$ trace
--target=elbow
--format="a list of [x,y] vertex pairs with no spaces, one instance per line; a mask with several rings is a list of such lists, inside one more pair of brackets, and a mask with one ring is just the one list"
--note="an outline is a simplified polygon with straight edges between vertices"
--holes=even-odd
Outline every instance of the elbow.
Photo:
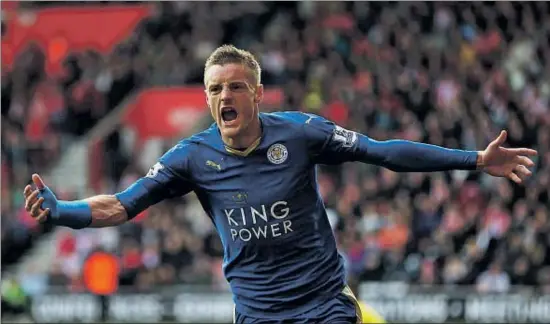
[[115,198],[116,202],[107,204],[99,204],[93,208],[92,217],[92,221],[89,227],[96,228],[108,227],[121,225],[122,224],[129,220],[129,216],[125,208],[119,200]]
[[414,170],[409,166],[403,163],[403,161],[400,161],[398,157],[387,156],[383,161],[381,165],[387,169],[388,169],[394,172],[409,172]]
[[124,212],[120,212],[109,214],[100,215],[92,217],[92,222],[90,226],[92,228],[99,228],[117,226],[122,224],[128,221],[128,217],[125,211]]
[[404,172],[411,171],[411,167],[403,157],[403,151],[408,148],[397,146],[402,142],[393,140],[391,141],[379,141],[368,139],[364,145],[362,151],[367,153],[365,160],[369,162],[395,172]]

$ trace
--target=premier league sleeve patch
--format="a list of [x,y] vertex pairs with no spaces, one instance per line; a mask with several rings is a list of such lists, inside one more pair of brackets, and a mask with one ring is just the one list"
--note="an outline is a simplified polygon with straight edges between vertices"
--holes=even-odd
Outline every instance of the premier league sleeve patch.
[[351,147],[356,143],[358,138],[357,133],[353,132],[354,131],[347,130],[339,126],[335,126],[333,133],[332,139],[333,141],[341,143],[342,146],[347,148]]
[[146,176],[146,177],[150,178],[154,178],[158,173],[158,172],[164,168],[164,166],[159,162],[158,162],[152,167],[151,167]]

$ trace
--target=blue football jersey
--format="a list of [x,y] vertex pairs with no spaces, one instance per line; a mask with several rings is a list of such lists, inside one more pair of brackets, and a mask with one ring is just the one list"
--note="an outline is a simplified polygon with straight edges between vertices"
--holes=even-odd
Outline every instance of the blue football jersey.
[[[216,125],[180,142],[162,156],[145,177],[134,184],[131,197],[122,193],[117,195],[127,210],[141,210],[163,199],[180,196],[193,190],[220,235],[224,250],[223,270],[233,293],[237,311],[252,317],[264,317],[269,314],[288,317],[302,313],[322,302],[336,297],[345,286],[343,261],[337,250],[336,242],[318,191],[315,165],[319,163],[336,163],[346,159],[344,152],[349,150],[357,139],[356,133],[347,131],[317,116],[297,112],[261,113],[262,137],[246,151],[236,151],[225,146]],[[136,196],[136,190],[142,193]]]
[[166,198],[175,197],[194,191],[221,238],[224,250],[223,270],[232,290],[237,312],[255,318],[289,318],[309,311],[318,305],[337,297],[345,287],[344,261],[337,251],[337,245],[318,189],[315,165],[320,164],[333,164],[359,160],[398,169],[420,171],[460,167],[469,168],[476,167],[474,154],[423,146],[411,151],[411,159],[418,160],[418,154],[427,155],[425,163],[416,166],[397,152],[407,152],[411,144],[396,142],[393,146],[374,141],[365,136],[342,128],[319,116],[297,112],[260,113],[262,137],[244,152],[225,147],[216,124],[204,131],[181,141],[161,157],[156,165],[152,167],[147,175],[117,196],[131,217],[142,210]]

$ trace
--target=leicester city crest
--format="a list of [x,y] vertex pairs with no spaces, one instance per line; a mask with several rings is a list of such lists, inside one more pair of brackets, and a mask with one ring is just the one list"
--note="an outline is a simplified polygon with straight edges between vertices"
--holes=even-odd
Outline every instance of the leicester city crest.
[[286,147],[284,145],[280,144],[273,144],[273,146],[272,144],[268,150],[267,155],[267,156],[270,162],[274,164],[280,164],[284,162],[287,159],[288,155],[288,151]]

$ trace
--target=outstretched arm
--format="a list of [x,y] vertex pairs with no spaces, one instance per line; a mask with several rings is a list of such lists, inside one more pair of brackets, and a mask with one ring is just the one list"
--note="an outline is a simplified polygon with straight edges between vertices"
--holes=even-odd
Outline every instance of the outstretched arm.
[[33,192],[31,185],[27,185],[24,190],[25,202],[25,207],[28,212],[40,222],[50,222],[56,225],[65,226],[76,229],[88,227],[100,227],[115,226],[123,223],[128,220],[128,215],[125,209],[118,199],[113,195],[100,195],[77,201],[63,201],[57,200],[54,194],[44,183],[38,174],[33,174],[32,179],[36,188]]
[[35,190],[29,185],[24,189],[25,207],[37,221],[78,229],[89,227],[103,227],[119,225],[132,218],[150,206],[166,199],[184,195],[192,190],[192,183],[186,179],[187,169],[187,145],[179,144],[161,158],[150,170],[148,174],[137,181],[125,190],[114,195],[101,195],[77,201],[62,201],[57,199],[52,191],[47,187],[39,176],[35,174],[32,179],[35,186]]
[[304,122],[303,128],[309,144],[308,148],[315,163],[324,164],[336,164],[351,161],[359,161],[379,165],[398,172],[422,172],[456,170],[480,170],[494,176],[505,177],[519,183],[532,174],[527,168],[534,165],[528,156],[537,155],[536,151],[524,148],[510,149],[502,147],[506,137],[506,132],[502,132],[484,151],[470,151],[444,148],[439,146],[403,140],[376,141],[365,135],[344,129],[325,119],[312,115],[306,115],[311,117]]
[[364,135],[358,134],[358,141],[357,150],[353,155],[355,160],[382,166],[397,172],[427,172],[453,170],[457,169],[464,170],[476,170],[481,164],[481,152],[450,149],[439,146],[403,140],[397,140],[379,141],[373,140]]
[[33,192],[31,185],[27,185],[24,190],[25,202],[25,208],[40,222],[48,222],[55,225],[69,227],[75,229],[90,227],[94,228],[114,226],[119,225],[131,219],[150,206],[155,204],[162,200],[179,194],[183,195],[189,191],[169,192],[170,187],[157,184],[149,178],[142,178],[124,191],[115,195],[98,195],[83,200],[71,201],[57,200],[56,196],[44,183],[38,174],[34,174],[32,178],[36,188]]

